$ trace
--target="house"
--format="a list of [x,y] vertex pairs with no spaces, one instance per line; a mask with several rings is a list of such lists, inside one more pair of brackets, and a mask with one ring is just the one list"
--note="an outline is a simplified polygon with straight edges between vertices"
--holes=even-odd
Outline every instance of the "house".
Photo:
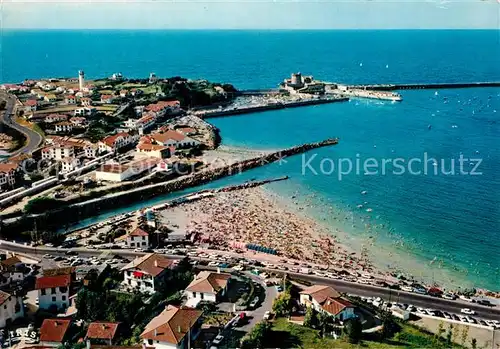
[[37,109],[38,103],[36,99],[29,99],[24,102],[24,106],[31,111],[36,111]]
[[101,103],[110,104],[112,104],[115,100],[117,98],[113,95],[101,95],[101,99],[100,97]]
[[101,152],[113,152],[118,150],[122,148],[135,142],[137,138],[125,132],[121,132],[114,135],[107,136],[98,143],[100,153]]
[[200,332],[202,311],[186,307],[176,307],[169,304],[162,313],[150,321],[146,326],[142,334],[140,335],[146,348],[165,349],[182,349],[191,347],[191,343],[196,339]]
[[300,304],[306,307],[312,306],[316,310],[319,312],[324,312],[330,315],[340,321],[344,321],[355,316],[354,313],[354,306],[346,300],[342,299],[340,295],[336,290],[329,286],[321,285],[314,285],[307,288],[300,292]]
[[83,117],[79,117],[75,116],[69,119],[69,122],[75,127],[83,127],[86,125],[87,121],[87,119]]
[[196,146],[200,144],[200,142],[189,137],[188,137],[181,133],[174,130],[167,130],[164,132],[151,134],[150,137],[158,144],[165,146],[173,146],[176,148],[187,148]]
[[58,347],[62,345],[68,339],[69,329],[71,324],[71,320],[67,319],[45,319],[42,324],[40,328],[40,345],[48,347]]
[[68,133],[72,131],[73,129],[73,124],[70,122],[60,122],[55,125],[55,132],[60,133]]
[[44,276],[36,279],[35,288],[38,292],[39,308],[47,310],[51,309],[64,310],[69,306],[69,296],[71,281],[71,275],[67,275]]
[[143,134],[145,130],[149,129],[150,128],[155,125],[157,117],[156,117],[154,113],[147,112],[139,119],[129,119],[125,122],[125,126],[129,129],[134,129],[139,131],[139,134]]
[[75,96],[73,95],[68,95],[67,97],[66,95],[65,102],[67,104],[76,104],[77,100]]
[[68,157],[61,160],[61,173],[66,173],[75,170],[80,167],[81,163],[79,158],[69,157]]
[[80,102],[83,107],[88,107],[92,106],[92,99],[88,97],[84,97],[80,99]]
[[13,256],[0,262],[0,286],[5,286],[9,285],[13,283],[18,283],[24,280],[24,274],[22,270],[23,263],[17,256]]
[[68,116],[63,114],[49,114],[49,115],[45,117],[44,122],[47,123],[52,123],[66,121],[68,118]]
[[56,144],[56,145],[43,148],[41,152],[42,158],[42,159],[55,160],[62,160],[62,159],[75,156],[75,147],[70,145],[62,144]]
[[141,174],[155,167],[159,161],[159,159],[153,158],[147,158],[147,159],[124,165],[115,163],[102,165],[101,168],[96,170],[95,175],[96,180],[110,181],[115,182],[119,182],[124,181],[130,178]]
[[10,325],[14,321],[19,318],[24,317],[23,298],[0,290],[0,328],[4,328]]
[[160,101],[154,104],[150,104],[145,107],[145,110],[148,111],[155,113],[156,117],[160,118],[167,114],[171,114],[178,113],[180,110],[180,102],[178,101]]
[[116,322],[93,322],[89,324],[85,339],[86,340],[90,341],[91,344],[98,344],[113,345],[116,338],[118,334],[118,330],[120,323]]
[[89,158],[93,158],[97,157],[98,153],[98,146],[94,144],[88,144],[88,145],[84,147],[84,151],[85,157]]
[[19,167],[17,164],[13,163],[0,163],[0,188],[12,187],[15,185],[16,181],[16,174]]
[[144,143],[139,143],[136,147],[136,149],[137,153],[146,155],[152,157],[156,158],[161,159],[167,158],[171,156],[171,150],[169,147],[156,144]]
[[231,275],[226,273],[222,273],[207,271],[201,271],[188,286],[184,292],[188,299],[186,305],[194,307],[201,301],[206,301],[215,303],[221,299],[226,294],[230,281]]
[[174,130],[178,132],[186,136],[189,136],[197,133],[197,130],[193,128],[189,127],[179,127]]
[[77,116],[89,116],[93,115],[96,111],[96,109],[95,108],[85,107],[81,107],[83,108],[78,108],[74,110],[74,115]]
[[149,247],[149,234],[143,230],[139,228],[137,228],[129,234],[127,235],[126,244],[128,247],[135,248],[145,248]]
[[150,253],[138,258],[137,258],[122,268],[124,275],[124,281],[122,282],[124,285],[142,292],[154,293],[162,283],[163,285],[168,277],[168,273],[174,265],[172,261],[161,255]]
[[57,99],[56,95],[52,94],[47,94],[44,96],[44,100],[47,102],[55,102]]

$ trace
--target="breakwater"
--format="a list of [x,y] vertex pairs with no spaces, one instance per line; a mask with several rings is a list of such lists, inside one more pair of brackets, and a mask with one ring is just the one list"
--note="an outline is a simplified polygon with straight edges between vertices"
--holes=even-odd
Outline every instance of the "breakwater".
[[81,202],[77,198],[73,201],[64,202],[64,206],[54,210],[38,214],[25,215],[2,223],[1,231],[5,236],[10,235],[14,236],[21,231],[31,231],[35,225],[41,230],[58,230],[64,225],[68,226],[73,223],[105,211],[129,204],[146,200],[152,197],[202,185],[224,177],[236,175],[245,171],[272,163],[286,157],[306,152],[314,149],[338,144],[338,138],[331,138],[320,142],[305,144],[285,149],[217,168],[197,172],[166,183],[161,183],[112,194]]
[[349,86],[349,88],[362,89],[372,90],[387,91],[399,90],[420,89],[444,89],[463,88],[486,87],[500,87],[500,82],[474,82],[470,83],[438,83],[416,84],[385,84],[363,85],[355,85]]
[[272,103],[264,105],[241,107],[237,107],[230,109],[219,110],[202,112],[198,112],[196,115],[204,119],[217,117],[246,114],[249,113],[263,112],[265,111],[299,107],[304,106],[323,104],[347,101],[350,99],[347,97],[336,97],[334,98],[325,98],[311,99],[292,102],[282,102]]

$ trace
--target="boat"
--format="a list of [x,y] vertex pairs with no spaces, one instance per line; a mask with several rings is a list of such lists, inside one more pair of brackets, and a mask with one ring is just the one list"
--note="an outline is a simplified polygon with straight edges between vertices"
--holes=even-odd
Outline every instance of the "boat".
[[374,210],[370,208],[368,208],[367,210],[366,208],[366,212],[371,212]]
[[429,131],[432,127],[432,125],[430,123],[428,126]]
[[364,190],[362,191],[361,192],[362,196],[363,195],[367,194],[367,192],[368,191]]

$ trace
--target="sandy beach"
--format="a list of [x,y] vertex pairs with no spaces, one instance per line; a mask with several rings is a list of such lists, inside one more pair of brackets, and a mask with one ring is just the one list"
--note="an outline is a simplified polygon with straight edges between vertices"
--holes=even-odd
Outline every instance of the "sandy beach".
[[169,226],[173,226],[181,230],[199,233],[202,240],[208,241],[217,249],[232,249],[239,244],[250,243],[277,250],[281,258],[292,259],[309,263],[349,270],[375,272],[372,266],[366,259],[350,251],[338,242],[335,237],[311,219],[285,208],[282,203],[274,199],[260,188],[253,188],[224,193],[218,193],[213,197],[205,198],[198,201],[184,204],[161,211],[161,220]]

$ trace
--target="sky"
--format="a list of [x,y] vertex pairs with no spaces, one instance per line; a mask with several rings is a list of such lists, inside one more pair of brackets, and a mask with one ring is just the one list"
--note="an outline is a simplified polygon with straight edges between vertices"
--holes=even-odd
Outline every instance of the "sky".
[[141,0],[27,0],[0,0],[1,28],[58,29],[435,29],[459,28],[464,29],[500,29],[500,0],[273,0]]

